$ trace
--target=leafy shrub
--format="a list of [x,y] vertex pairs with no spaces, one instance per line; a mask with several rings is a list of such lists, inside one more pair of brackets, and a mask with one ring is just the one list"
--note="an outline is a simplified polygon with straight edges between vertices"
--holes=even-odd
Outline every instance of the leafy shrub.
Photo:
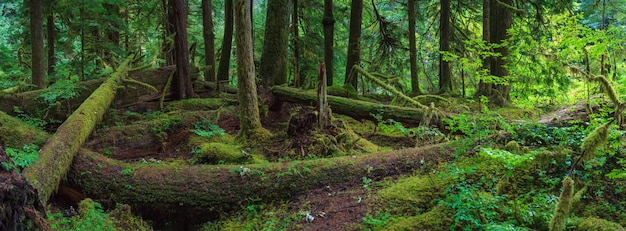
[[36,145],[24,145],[22,149],[17,149],[9,147],[5,149],[7,156],[11,159],[13,163],[2,162],[2,164],[7,170],[12,169],[16,167],[20,170],[30,165],[39,158],[38,154],[39,147]]
[[221,136],[225,134],[225,130],[220,127],[212,122],[212,121],[207,120],[203,120],[194,124],[194,129],[190,130],[192,132],[199,136],[209,139],[215,135],[217,135]]

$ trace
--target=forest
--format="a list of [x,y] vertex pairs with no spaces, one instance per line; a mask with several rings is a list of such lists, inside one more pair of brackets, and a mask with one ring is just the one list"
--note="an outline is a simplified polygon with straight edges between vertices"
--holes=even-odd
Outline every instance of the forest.
[[0,230],[484,230],[626,230],[626,1],[622,0],[370,0],[4,0],[0,2]]

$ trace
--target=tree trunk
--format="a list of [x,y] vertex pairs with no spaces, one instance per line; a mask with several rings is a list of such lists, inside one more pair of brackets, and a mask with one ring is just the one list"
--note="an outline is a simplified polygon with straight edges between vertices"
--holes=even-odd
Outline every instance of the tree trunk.
[[349,37],[346,67],[345,82],[344,84],[352,86],[355,89],[359,89],[357,88],[358,76],[355,72],[351,77],[350,74],[353,66],[359,64],[360,60],[360,42],[361,32],[362,16],[363,0],[352,0],[351,5],[351,11],[349,33]]
[[[440,48],[440,52],[451,52],[450,51],[449,43],[451,38],[450,27],[450,0],[440,0],[441,7],[440,20],[440,38],[439,42]],[[452,92],[452,83],[451,78],[450,63],[444,60],[444,55],[441,53],[439,55],[439,91],[442,93],[447,93]]]
[[84,142],[92,132],[96,125],[102,118],[114,98],[121,79],[126,77],[132,57],[132,56],[125,60],[115,72],[95,91],[91,95],[57,130],[56,132],[39,151],[39,159],[30,166],[23,169],[23,174],[38,191],[39,197],[43,204],[47,204],[48,200],[68,171],[74,157]]
[[301,87],[303,82],[305,82],[301,79],[300,70],[300,59],[299,36],[299,27],[298,4],[298,0],[293,0],[292,26],[293,36],[293,47],[294,63],[293,67],[294,81],[294,87]]
[[[482,27],[483,25],[482,32],[483,40],[486,46],[489,47],[491,42],[490,31],[490,15],[491,9],[490,4],[491,0],[483,0],[483,4]],[[486,83],[481,79],[479,82],[479,87],[477,93],[476,91],[476,96],[485,95],[483,96],[488,96],[491,91],[491,84]],[[484,57],[483,62],[483,69],[486,71],[485,75],[491,75],[491,61],[492,57]]]
[[175,55],[176,71],[173,82],[174,93],[175,99],[182,99],[191,98],[193,95],[193,89],[190,76],[190,67],[187,34],[187,6],[184,0],[171,0],[174,17],[174,21],[175,35],[174,39],[175,49],[174,47]]
[[163,26],[164,30],[163,39],[163,53],[165,61],[165,66],[175,65],[173,52],[174,48],[174,44],[172,36],[175,33],[173,9],[170,7],[171,3],[169,2],[174,0],[162,0],[162,5],[164,14],[163,17]]
[[30,25],[31,35],[32,57],[32,62],[31,66],[32,74],[32,82],[38,89],[42,89],[47,87],[46,80],[46,74],[44,42],[43,29],[43,13],[42,0],[30,0]]
[[409,29],[408,27],[409,35],[409,41],[410,63],[411,82],[412,94],[415,95],[420,95],[421,93],[419,82],[417,64],[416,35],[416,14],[415,10],[416,0],[408,0],[408,17]]
[[[404,173],[410,173],[417,170],[428,171],[428,166],[435,166],[439,163],[452,158],[452,152],[444,145],[435,145],[421,148],[415,148],[364,155],[290,162],[249,165],[198,165],[180,166],[163,164],[153,165],[123,163],[83,149],[74,161],[68,180],[91,198],[104,200],[131,205],[135,211],[141,211],[144,218],[156,213],[167,213],[171,216],[185,215],[193,223],[206,222],[207,213],[215,213],[237,211],[249,204],[292,199],[312,189],[347,182],[360,182],[363,176],[375,180]],[[428,163],[424,166],[420,161]]]
[[218,81],[228,81],[229,79],[230,60],[232,43],[233,31],[234,26],[233,23],[233,0],[224,0],[224,33],[222,43],[221,52],[221,56],[219,62],[219,67],[217,75]]
[[[405,107],[386,105],[341,97],[333,96],[328,95],[328,104],[332,112],[349,116],[358,120],[368,120],[378,122],[374,115],[378,115],[382,116],[382,120],[392,119],[399,122],[415,125],[419,125],[424,117],[424,111],[420,109]],[[282,86],[274,86],[271,91],[276,97],[276,101],[274,105],[270,105],[270,109],[275,108],[281,108],[277,106],[283,102],[292,102],[312,106],[317,104],[317,94],[312,92],[303,91],[300,89],[291,88]],[[432,123],[435,124],[441,128],[444,128],[440,118]]]
[[116,54],[115,50],[119,49],[120,45],[120,33],[122,25],[116,20],[121,20],[120,10],[119,6],[114,4],[104,3],[103,5],[106,10],[108,15],[114,19],[110,21],[108,26],[104,29],[106,36],[108,40],[108,44],[104,47],[102,57],[106,63],[113,66],[116,64],[114,60],[115,54]]
[[287,82],[287,71],[288,23],[289,19],[288,4],[288,0],[267,0],[267,12],[263,48],[259,70],[259,75],[263,80],[265,86],[281,85]]
[[334,28],[335,20],[333,14],[333,0],[324,0],[324,13],[322,21],[324,29],[324,62],[326,65],[327,86],[333,86],[333,80],[334,48],[333,50],[334,43]]
[[255,79],[255,70],[253,56],[251,30],[251,24],[249,18],[249,12],[247,0],[235,0],[235,21],[236,27],[235,40],[237,48],[236,50],[237,72],[239,90],[238,95],[240,106],[240,129],[238,137],[245,141],[256,139],[264,139],[270,135],[269,131],[265,130],[261,125],[258,105],[257,90]]
[[54,18],[54,14],[52,11],[52,7],[50,7],[51,12],[49,12],[49,14],[47,18],[47,39],[48,57],[47,55],[48,63],[47,75],[51,75],[54,73],[54,69],[56,64],[55,53],[55,31]]
[[[512,13],[508,6],[503,4],[512,5],[512,0],[504,0],[500,2],[495,0],[492,0],[487,3],[489,6],[489,12],[484,12],[484,14],[488,14],[490,16],[486,21],[486,16],[483,14],[483,24],[489,24],[488,31],[483,27],[483,35],[484,39],[489,38],[489,44],[506,42],[509,38],[507,31],[512,26]],[[482,82],[479,87],[479,91],[475,94],[478,96],[487,96],[492,104],[503,106],[510,101],[510,86],[507,84],[496,84],[494,83]],[[488,63],[485,68],[490,71],[489,75],[502,78],[508,78],[508,69],[506,69],[508,54],[508,46],[504,46],[495,49],[494,52],[499,53],[499,57],[490,57],[483,62]],[[487,0],[482,3],[486,4]]]
[[216,81],[215,64],[214,31],[213,25],[212,8],[212,0],[202,0],[202,12],[203,30],[205,58],[205,65],[207,69],[205,69],[205,77],[207,81],[214,82]]

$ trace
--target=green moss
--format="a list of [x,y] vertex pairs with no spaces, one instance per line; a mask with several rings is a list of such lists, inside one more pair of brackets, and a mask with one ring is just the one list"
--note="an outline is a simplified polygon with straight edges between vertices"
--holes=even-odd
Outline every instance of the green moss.
[[391,220],[393,221],[386,227],[384,227],[384,230],[420,230],[441,231],[445,231],[450,230],[450,225],[454,224],[454,211],[444,205],[440,204],[434,207],[429,211],[416,216],[406,217],[402,217]]
[[504,148],[505,150],[510,152],[513,153],[519,153],[520,149],[520,144],[515,141],[511,141],[507,143]]
[[593,158],[595,154],[596,149],[602,145],[607,141],[609,130],[610,124],[611,126],[612,121],[603,124],[595,129],[588,135],[584,139],[581,145],[581,149],[583,153],[582,160],[587,160]]
[[192,98],[190,99],[180,100],[169,103],[166,107],[166,111],[187,110],[201,111],[204,110],[215,110],[219,108],[224,105],[224,101],[219,98]]
[[505,106],[507,107],[499,108],[497,111],[497,113],[506,118],[514,120],[531,119],[536,118],[540,113],[541,112],[535,110],[522,108],[510,105]]
[[35,144],[39,146],[42,146],[46,139],[47,134],[44,132],[32,126],[28,125],[17,119],[1,111],[0,112],[0,145],[7,147],[21,148],[25,145],[30,144]]
[[125,204],[118,204],[114,210],[109,213],[110,217],[115,219],[115,225],[118,229],[123,230],[146,231],[153,230],[148,223],[144,221],[139,217],[132,214],[130,206]]
[[392,214],[405,214],[410,215],[427,211],[435,205],[436,201],[435,199],[443,197],[447,186],[452,183],[451,177],[443,177],[435,175],[427,175],[425,176],[415,176],[407,178],[403,178],[386,188],[379,190],[378,195],[385,205],[384,207],[388,208]]
[[574,181],[570,177],[566,177],[563,181],[562,191],[557,205],[554,210],[554,214],[550,222],[550,231],[561,231],[565,230],[566,226],[566,221],[569,215],[570,210],[572,205],[571,201],[574,194]]
[[617,223],[612,222],[604,219],[593,217],[589,217],[580,220],[577,227],[579,231],[622,231],[626,230],[624,227]]

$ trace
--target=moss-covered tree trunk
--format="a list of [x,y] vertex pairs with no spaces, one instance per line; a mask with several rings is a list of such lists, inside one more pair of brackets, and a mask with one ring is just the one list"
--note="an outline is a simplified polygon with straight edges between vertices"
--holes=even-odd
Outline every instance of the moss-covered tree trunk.
[[[387,105],[334,96],[328,96],[328,104],[333,113],[347,115],[358,120],[364,119],[378,122],[374,115],[378,115],[382,116],[382,120],[393,119],[399,122],[417,125],[424,119],[424,110],[420,109]],[[313,106],[317,104],[317,97],[316,93],[303,91],[299,89],[296,89],[283,86],[274,86],[271,91],[276,97],[277,102],[273,102],[279,104],[282,102],[291,102]],[[431,122],[442,127],[441,120]],[[280,108],[272,104],[269,108]]]
[[267,13],[265,27],[265,31],[263,48],[259,70],[259,75],[264,81],[264,85],[268,86],[279,85],[283,84],[287,82],[287,63],[288,31],[289,13],[287,0],[269,0],[267,3]]
[[30,0],[30,22],[32,54],[32,62],[31,66],[32,74],[32,83],[39,89],[46,88],[46,77],[45,72],[46,68],[45,63],[44,38],[43,33],[43,11],[42,0]]
[[202,14],[203,30],[205,58],[205,66],[209,69],[205,69],[205,77],[207,81],[214,82],[216,81],[215,64],[215,54],[214,41],[215,37],[213,31],[212,2],[211,0],[202,0]]
[[327,86],[333,86],[333,74],[334,52],[333,48],[334,38],[334,28],[335,20],[333,14],[333,0],[324,0],[324,13],[322,21],[323,26],[324,30],[324,62],[326,66]]
[[219,62],[219,68],[217,73],[217,77],[218,81],[229,81],[229,75],[230,63],[233,32],[234,25],[233,24],[233,0],[224,0],[224,32],[221,49],[221,54]]
[[364,176],[375,180],[403,173],[408,173],[418,170],[427,170],[429,166],[437,166],[438,161],[444,161],[452,156],[441,152],[448,152],[444,144],[417,149],[413,148],[368,155],[280,163],[245,165],[197,165],[187,166],[160,164],[128,164],[82,149],[73,164],[68,179],[72,184],[82,189],[85,194],[91,198],[110,200],[131,205],[138,211],[148,214],[157,211],[172,213],[185,214],[189,217],[199,216],[208,212],[222,212],[238,210],[249,204],[291,199],[312,189],[344,182],[360,182]]
[[38,191],[40,200],[45,204],[56,189],[60,181],[66,174],[75,155],[84,142],[92,132],[95,127],[96,123],[100,121],[114,98],[120,82],[127,74],[132,56],[125,60],[115,72],[95,91],[81,105],[57,130],[55,134],[47,142],[41,149],[39,153],[39,160],[32,165],[24,169],[23,174]]
[[346,67],[345,80],[344,84],[351,85],[354,89],[358,89],[357,86],[357,74],[355,73],[351,76],[350,74],[353,66],[359,64],[360,60],[360,46],[361,30],[362,20],[363,4],[363,0],[351,0],[351,10],[349,36],[347,58]]
[[237,57],[237,71],[239,91],[238,92],[238,97],[240,105],[240,129],[238,137],[244,140],[259,139],[263,139],[269,136],[269,132],[263,128],[260,122],[258,103],[257,89],[255,79],[255,70],[253,56],[251,30],[251,23],[249,19],[249,6],[245,0],[235,0],[234,14],[236,31],[235,36],[235,40],[237,47],[236,51]]

